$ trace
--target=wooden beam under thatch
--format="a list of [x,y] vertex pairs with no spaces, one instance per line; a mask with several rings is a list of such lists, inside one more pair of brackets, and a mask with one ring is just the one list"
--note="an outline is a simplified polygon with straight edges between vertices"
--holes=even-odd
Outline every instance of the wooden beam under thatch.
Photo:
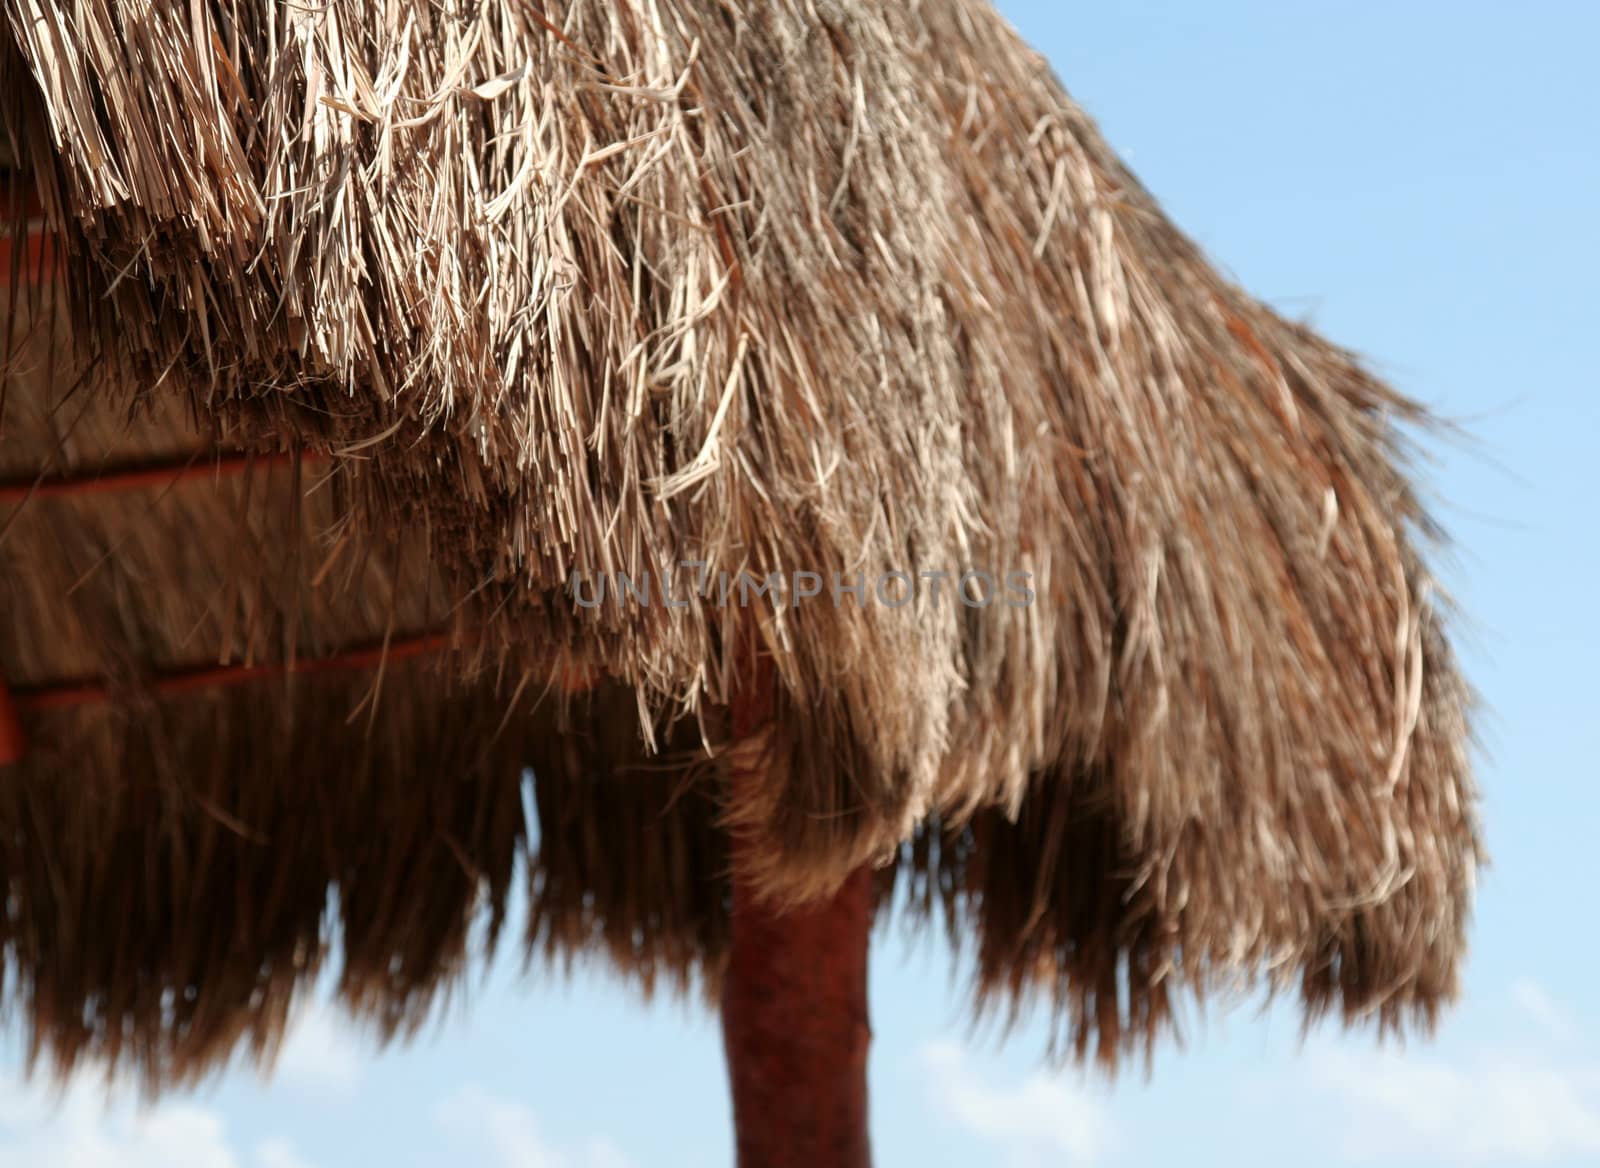
[[[1053,1005],[1063,1050],[1113,1061],[1166,1026],[1174,996],[1254,978],[1350,1021],[1425,1022],[1455,993],[1479,845],[1468,757],[1469,695],[1449,649],[1403,428],[1427,419],[1352,356],[1235,287],[1172,225],[1046,68],[987,5],[576,0],[549,16],[524,3],[150,4],[3,0],[0,130],[58,240],[59,307],[45,351],[72,377],[9,366],[0,477],[235,449],[316,454],[318,483],[223,483],[171,506],[37,498],[1,520],[0,584],[9,594],[0,657],[13,688],[100,671],[127,695],[95,712],[23,720],[33,746],[0,784],[0,863],[12,904],[0,929],[22,1014],[58,1054],[137,1055],[157,1079],[223,1054],[239,1029],[266,1043],[326,939],[315,923],[337,889],[351,1001],[399,1025],[459,961],[476,892],[497,912],[524,833],[531,833],[532,944],[559,958],[599,951],[644,980],[718,981],[727,956],[729,836],[743,840],[739,876],[780,907],[828,897],[866,863],[976,944],[983,1003]],[[136,681],[205,651],[255,661],[448,621],[474,648],[375,678],[167,701]],[[943,603],[767,596],[748,606],[684,585],[688,563],[710,580],[948,574]],[[730,707],[750,680],[736,653],[758,643],[776,672],[762,782],[729,784]],[[624,573],[688,602],[580,604],[571,584]],[[1024,577],[1032,603],[966,604],[953,581],[967,570]],[[534,763],[537,826],[523,823],[517,764]],[[528,709],[569,668],[600,682]],[[218,909],[190,880],[238,909],[214,937],[191,922]]]

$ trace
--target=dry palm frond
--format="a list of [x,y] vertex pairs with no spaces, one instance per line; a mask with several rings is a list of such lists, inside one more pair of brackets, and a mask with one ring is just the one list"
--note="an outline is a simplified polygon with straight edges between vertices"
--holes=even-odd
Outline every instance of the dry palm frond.
[[[1399,424],[1422,416],[1351,357],[1222,279],[1122,166],[1040,60],[986,6],[947,0],[905,5],[575,1],[554,17],[515,3],[148,4],[6,0],[0,59],[4,130],[61,236],[75,344],[94,350],[101,379],[200,418],[216,440],[263,449],[302,448],[328,460],[331,523],[370,549],[407,537],[488,657],[576,660],[615,679],[602,698],[606,726],[637,711],[638,740],[578,751],[539,799],[583,829],[538,926],[552,946],[603,944],[626,965],[629,933],[596,915],[607,904],[714,963],[714,899],[698,885],[680,901],[593,891],[634,885],[625,847],[609,851],[602,819],[651,822],[671,785],[625,779],[641,767],[731,749],[717,712],[739,687],[732,649],[760,637],[779,672],[778,716],[751,748],[771,752],[772,783],[728,807],[716,786],[672,807],[677,844],[652,854],[698,879],[727,824],[752,834],[770,893],[805,898],[906,845],[955,912],[970,913],[988,992],[1043,992],[1065,1009],[1074,1042],[1113,1053],[1160,1023],[1172,987],[1243,969],[1301,978],[1308,1005],[1393,1022],[1452,993],[1478,847],[1467,756],[1466,702],[1417,545],[1431,535],[1408,477]],[[975,608],[926,593],[903,607],[864,601],[577,605],[570,581],[669,574],[681,596],[690,561],[716,578],[940,572],[1029,573],[1036,603]],[[625,813],[584,785],[589,770],[641,805]]]

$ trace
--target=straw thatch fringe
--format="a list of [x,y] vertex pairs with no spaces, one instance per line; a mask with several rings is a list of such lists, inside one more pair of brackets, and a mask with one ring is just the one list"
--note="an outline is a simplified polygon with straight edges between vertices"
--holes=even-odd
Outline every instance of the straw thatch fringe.
[[[494,705],[468,687],[443,700],[438,671],[410,664],[393,668],[370,734],[346,724],[371,681],[318,678],[30,718],[30,760],[7,771],[0,787],[0,868],[9,894],[0,933],[9,965],[6,995],[29,1027],[29,1050],[64,1071],[88,1057],[135,1072],[152,1088],[190,1080],[226,1060],[242,1042],[258,1054],[270,1053],[297,995],[314,981],[332,936],[340,939],[340,997],[389,1033],[421,1019],[434,992],[462,967],[470,926],[479,911],[500,920],[523,836],[521,743],[492,739]],[[417,757],[463,757],[461,769],[423,777],[413,763]]]
[[[1066,1005],[1072,1042],[1114,1048],[1162,1014],[1166,981],[1245,967],[1302,977],[1310,1006],[1426,1015],[1451,991],[1478,848],[1466,747],[1467,705],[1418,545],[1432,535],[1409,481],[1401,424],[1422,415],[1349,356],[1225,281],[1168,221],[1034,54],[985,6],[950,0],[906,4],[575,1],[556,14],[500,0],[455,9],[402,0],[188,5],[4,0],[0,124],[61,236],[74,337],[153,410],[181,399],[223,441],[328,456],[327,526],[372,549],[413,540],[445,607],[483,635],[486,659],[568,658],[632,688],[647,748],[700,725],[712,751],[768,749],[773,785],[718,812],[762,842],[760,877],[773,896],[804,897],[836,885],[862,858],[892,855],[931,813],[950,831],[960,868],[937,877],[968,899],[989,984],[1040,987]],[[683,596],[686,560],[730,576],[907,572],[1029,572],[1036,603],[973,608],[923,593],[915,603],[575,604],[569,581],[667,573]],[[628,961],[627,925],[558,907],[611,875],[593,838],[566,848],[537,935],[593,939]],[[778,716],[759,741],[728,743],[717,714],[741,683],[731,652],[760,638],[779,674]],[[703,893],[674,906],[617,892],[622,919],[708,927]],[[648,861],[699,871],[717,845],[686,823]],[[1106,971],[1121,962],[1149,992],[1114,1021]],[[1061,865],[1058,838],[1105,864]],[[599,787],[563,815],[614,806]],[[1031,858],[1008,876],[1001,846]]]
[[[930,824],[903,851],[894,876],[912,918],[937,919],[974,962],[977,1011],[1010,1022],[1041,1002],[1054,1014],[1052,1054],[1113,1066],[1130,1051],[1150,1055],[1155,1040],[1174,1024],[1177,1004],[1217,993],[1260,989],[1299,996],[1308,1020],[1334,1010],[1346,1025],[1371,1023],[1383,1034],[1411,1023],[1430,1028],[1440,1004],[1454,998],[1466,913],[1440,917],[1436,907],[1470,872],[1432,870],[1434,857],[1415,851],[1413,833],[1400,848],[1405,874],[1381,896],[1351,879],[1340,901],[1274,873],[1240,872],[1220,843],[1242,828],[1228,821],[1191,825],[1174,848],[1182,857],[1205,851],[1214,865],[1162,877],[1131,842],[1102,774],[1040,775],[1014,821],[991,808],[957,829]],[[1408,828],[1426,830],[1436,809],[1418,805],[1408,811]],[[1220,926],[1223,920],[1248,922],[1230,932]]]
[[679,723],[654,755],[639,737],[637,699],[629,688],[612,686],[541,705],[542,731],[533,738],[534,847],[530,865],[528,951],[564,968],[583,955],[602,958],[647,993],[663,982],[673,990],[715,992],[729,937],[728,838],[719,826],[717,774],[692,722]]
[[[12,969],[8,997],[31,1026],[31,1043],[60,1070],[87,1056],[137,1070],[151,1088],[192,1080],[245,1047],[269,1056],[299,993],[331,962],[343,1002],[390,1034],[409,1032],[466,966],[469,924],[489,918],[492,944],[525,836],[537,841],[528,860],[529,950],[565,968],[584,954],[604,958],[635,985],[715,993],[728,938],[727,840],[704,767],[662,767],[624,736],[540,734],[523,748],[536,759],[534,822],[524,823],[519,752],[504,742],[464,774],[423,779],[412,764],[416,755],[475,757],[494,728],[481,720],[495,705],[468,691],[442,709],[433,672],[408,665],[387,681],[384,711],[434,710],[433,722],[353,732],[342,715],[362,697],[349,682],[300,682],[285,725],[261,725],[262,693],[248,688],[207,700],[199,723],[191,706],[159,702],[136,718],[99,711],[32,722],[35,758],[0,790],[0,859],[13,907],[4,928]],[[886,874],[885,906],[897,885],[912,888],[911,913],[938,913],[974,960],[979,1009],[1010,1017],[1040,1000],[1058,1012],[1058,1055],[1114,1060],[1149,1046],[1169,1023],[1173,996],[1234,982],[1239,962],[1273,955],[1218,951],[1213,933],[1138,887],[1137,862],[1091,783],[1044,776],[1015,823],[992,810],[943,835],[931,825]],[[1359,948],[1367,935],[1426,929],[1426,893],[1408,892],[1379,906],[1355,906],[1279,966],[1311,1006],[1389,1027],[1450,994],[1461,922],[1417,939],[1416,958],[1404,968]],[[91,790],[62,783],[63,772],[78,776],[116,776]],[[118,752],[114,759],[83,758],[85,741]],[[612,707],[613,720],[630,719],[631,693]],[[98,723],[114,716],[121,722],[114,738]],[[47,839],[72,845],[43,850],[29,843]],[[1410,983],[1428,994],[1393,992]],[[335,742],[339,770],[327,772]]]

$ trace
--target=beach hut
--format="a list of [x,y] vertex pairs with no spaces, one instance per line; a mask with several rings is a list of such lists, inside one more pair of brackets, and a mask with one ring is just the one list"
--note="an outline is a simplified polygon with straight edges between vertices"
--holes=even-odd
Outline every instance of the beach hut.
[[9,188],[0,413],[0,924],[7,999],[35,1054],[60,1070],[92,1058],[138,1072],[153,1089],[195,1078],[243,1046],[269,1056],[297,994],[328,968],[350,1009],[403,1036],[524,901],[523,943],[558,964],[600,955],[626,978],[708,994],[723,1009],[741,1165],[867,1163],[865,966],[873,918],[940,924],[974,966],[978,1010],[1052,1009],[1057,1054],[1107,1063],[1149,1048],[1183,1000],[1257,985],[1353,1023],[1426,1025],[1455,992],[1479,844],[1468,753],[1469,707],[1425,557],[1436,539],[1413,486],[1406,432],[1426,417],[1350,355],[1239,290],[1172,225],[1038,58],[986,4],[672,0],[528,2],[2,0],[0,134]]

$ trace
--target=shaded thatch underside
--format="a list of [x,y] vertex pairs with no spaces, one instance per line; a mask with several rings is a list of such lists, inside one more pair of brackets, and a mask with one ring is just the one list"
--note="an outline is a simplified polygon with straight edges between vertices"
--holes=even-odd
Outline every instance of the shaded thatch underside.
[[[772,894],[800,898],[831,887],[862,860],[895,858],[917,901],[956,914],[988,994],[1042,995],[1062,1008],[1069,1043],[1110,1055],[1158,1029],[1173,991],[1252,971],[1299,984],[1309,1007],[1394,1023],[1452,994],[1478,847],[1466,753],[1466,704],[1415,543],[1426,530],[1395,425],[1419,413],[1342,352],[1228,284],[1167,221],[1038,59],[983,5],[621,3],[577,0],[551,22],[528,4],[143,5],[7,2],[0,40],[0,123],[61,238],[73,352],[92,354],[92,393],[209,427],[208,441],[317,454],[325,486],[301,504],[292,488],[248,522],[283,523],[307,507],[373,574],[322,578],[319,599],[302,596],[312,553],[282,561],[262,644],[354,643],[428,612],[473,630],[473,649],[403,675],[342,739],[334,727],[373,679],[331,697],[291,687],[253,725],[205,753],[200,700],[140,725],[141,744],[24,766],[3,822],[14,848],[37,846],[29,821],[68,825],[47,849],[94,836],[80,792],[162,780],[270,819],[297,805],[277,758],[213,786],[231,741],[315,752],[330,776],[363,767],[372,791],[413,791],[404,813],[497,826],[452,860],[503,891],[515,842],[515,763],[535,763],[540,854],[530,866],[534,941],[556,955],[599,948],[636,974],[715,972],[722,940],[727,825],[752,835]],[[72,1010],[171,1053],[183,1027],[158,1013],[115,1005],[132,968],[233,1018],[257,958],[281,973],[288,950],[243,938],[225,976],[151,924],[149,948],[88,967],[30,926],[7,927],[25,1009],[61,1048],[115,1049],[111,1038],[74,1039]],[[1039,600],[1029,607],[851,603],[578,607],[562,589],[571,577],[670,572],[688,560],[721,574],[1028,571]],[[722,713],[755,640],[779,671],[778,715],[752,748],[770,751],[770,782],[730,807],[708,761],[729,749]],[[60,574],[33,551],[60,531],[134,531],[129,552],[181,543],[147,516],[50,504],[5,537],[9,584],[45,606]],[[239,584],[219,558],[212,585],[140,619],[227,655],[216,624]],[[421,902],[415,986],[453,966],[472,881]],[[48,876],[9,860],[17,911],[93,923],[97,875],[54,903]],[[525,709],[558,658],[597,667],[612,680],[565,711]],[[159,816],[118,836],[127,870],[177,847],[183,830]],[[230,891],[248,922],[286,856],[250,853]],[[350,961],[369,970],[408,947],[408,914],[373,927]],[[363,974],[354,998],[387,1018],[414,1015],[412,990]],[[313,863],[286,933],[300,946],[315,891],[366,877]],[[334,857],[358,819],[342,795],[317,823]],[[76,669],[117,645],[85,617]],[[4,441],[33,454],[16,399],[6,405]],[[140,669],[160,667],[158,636],[129,648]],[[488,765],[464,745],[504,723]],[[379,840],[362,873],[408,860]]]
[[[498,922],[526,832],[520,791],[533,728],[510,680],[485,674],[469,646],[371,668],[268,677],[171,693],[160,683],[196,666],[322,661],[349,647],[425,629],[448,641],[453,622],[427,562],[411,547],[340,540],[328,491],[311,468],[266,463],[227,473],[174,398],[134,404],[66,343],[48,284],[23,278],[0,301],[8,330],[0,453],[0,489],[37,483],[27,500],[0,503],[0,673],[20,707],[27,753],[0,771],[0,866],[8,896],[0,933],[6,956],[6,996],[30,1023],[33,1049],[66,1067],[85,1054],[128,1062],[154,1084],[187,1077],[226,1057],[243,1036],[264,1051],[281,1028],[295,988],[319,970],[331,931],[342,938],[341,993],[393,1030],[415,1020],[465,958],[470,923],[484,909]],[[169,481],[105,492],[51,493],[49,484],[164,463]],[[188,465],[217,466],[212,477],[178,478]],[[100,685],[105,694],[66,702],[83,685]]]

